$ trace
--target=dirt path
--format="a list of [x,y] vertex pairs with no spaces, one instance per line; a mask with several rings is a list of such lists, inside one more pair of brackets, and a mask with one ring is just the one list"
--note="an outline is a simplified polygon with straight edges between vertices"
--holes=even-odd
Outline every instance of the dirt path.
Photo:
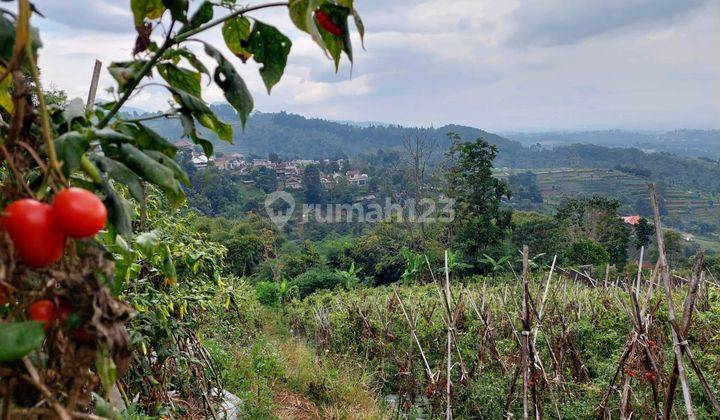
[[311,419],[317,419],[321,418],[318,408],[306,397],[299,394],[283,390],[278,392],[275,397],[275,400],[278,405],[278,409],[276,413],[279,419],[298,419],[302,420]]

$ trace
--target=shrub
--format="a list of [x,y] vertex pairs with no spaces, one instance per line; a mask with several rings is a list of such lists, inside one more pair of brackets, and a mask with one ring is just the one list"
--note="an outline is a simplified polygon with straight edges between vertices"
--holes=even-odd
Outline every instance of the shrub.
[[275,283],[269,282],[260,282],[255,285],[256,294],[258,301],[262,304],[268,306],[278,306],[280,302],[280,291],[278,287]]
[[302,299],[318,290],[325,289],[331,289],[342,283],[342,279],[339,275],[324,268],[313,268],[299,275],[292,281],[292,285],[296,286],[298,290],[300,298]]
[[582,265],[589,264],[596,265],[609,264],[611,257],[607,250],[600,244],[591,240],[579,240],[579,241],[572,243],[565,253],[565,258],[568,263],[576,265]]

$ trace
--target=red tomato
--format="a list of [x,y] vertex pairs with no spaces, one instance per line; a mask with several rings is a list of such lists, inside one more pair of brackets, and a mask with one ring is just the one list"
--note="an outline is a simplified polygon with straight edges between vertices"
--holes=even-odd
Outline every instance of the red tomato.
[[107,209],[100,199],[90,191],[80,188],[73,187],[60,191],[55,197],[52,206],[56,224],[69,236],[75,238],[84,238],[93,236],[104,227],[107,219]]
[[652,339],[649,339],[648,342],[648,344],[651,349],[655,347],[656,346],[656,342]]
[[44,328],[47,330],[54,321],[56,317],[56,310],[55,305],[52,300],[44,299],[43,300],[39,300],[30,305],[29,312],[30,319],[36,321],[44,323]]
[[653,381],[655,378],[655,377],[654,373],[648,371],[644,373],[644,378],[649,381]]
[[332,34],[336,36],[342,36],[344,32],[341,28],[334,23],[329,15],[325,12],[321,10],[315,11],[315,18],[320,27]]
[[7,206],[2,213],[2,224],[8,233],[21,260],[26,264],[33,267],[42,267],[51,265],[61,258],[64,250],[66,235],[54,224],[52,206],[33,199],[20,199]]

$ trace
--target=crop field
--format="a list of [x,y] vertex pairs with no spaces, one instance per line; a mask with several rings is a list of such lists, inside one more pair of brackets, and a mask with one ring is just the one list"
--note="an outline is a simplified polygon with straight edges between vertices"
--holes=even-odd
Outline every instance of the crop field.
[[[650,318],[638,323],[633,318],[639,313],[632,309],[633,292],[611,282],[606,286],[592,287],[556,275],[548,287],[547,277],[531,276],[529,287],[530,301],[535,302],[535,321],[523,324],[523,282],[505,278],[464,279],[468,284],[454,284],[450,290],[450,329],[444,291],[439,284],[416,285],[319,293],[291,305],[288,310],[294,330],[312,339],[319,350],[327,353],[357,357],[365,370],[373,373],[376,388],[398,405],[387,408],[412,418],[439,418],[446,409],[445,386],[448,372],[448,349],[451,355],[452,411],[459,418],[501,418],[508,415],[519,419],[523,414],[523,400],[536,399],[533,405],[550,418],[619,418],[630,413],[639,418],[650,418],[661,409],[657,402],[670,378],[673,363],[672,342],[662,287],[656,283],[643,305]],[[706,283],[699,295],[690,338],[697,361],[709,383],[717,384],[720,379],[720,366],[715,356],[719,338],[713,324],[718,322],[719,293],[716,286]],[[711,418],[713,409],[703,395],[701,380],[694,372],[689,372],[689,384],[698,418]],[[536,370],[524,379],[517,376],[517,366],[523,362],[524,328],[532,338]],[[671,418],[683,418],[685,410],[679,391]],[[685,300],[688,288],[682,287],[674,296],[676,306]],[[641,294],[645,294],[652,280],[642,284]]]

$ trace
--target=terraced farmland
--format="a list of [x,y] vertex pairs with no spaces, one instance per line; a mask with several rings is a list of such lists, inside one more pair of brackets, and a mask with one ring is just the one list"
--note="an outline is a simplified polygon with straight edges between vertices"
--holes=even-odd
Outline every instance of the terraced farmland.
[[[544,212],[552,212],[564,199],[597,194],[618,199],[622,205],[622,211],[628,214],[642,214],[649,215],[649,199],[646,179],[619,171],[598,169],[552,168],[554,169],[535,169],[531,171],[537,175],[537,180],[544,202],[539,209]],[[720,225],[720,196],[715,196],[701,192],[683,189],[662,183],[658,185],[665,212],[664,221],[671,227],[716,240],[720,240],[720,229],[713,232],[712,226]],[[496,172],[498,177],[505,178],[511,174],[526,171],[522,169],[503,169]]]

